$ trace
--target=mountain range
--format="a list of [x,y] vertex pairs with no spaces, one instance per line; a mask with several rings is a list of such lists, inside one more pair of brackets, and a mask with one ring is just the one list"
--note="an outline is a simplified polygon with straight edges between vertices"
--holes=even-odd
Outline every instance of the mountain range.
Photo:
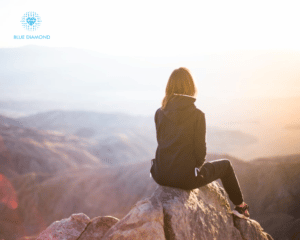
[[[0,237],[10,240],[26,235],[34,235],[44,229],[52,222],[68,216],[75,212],[83,212],[91,217],[98,216],[111,215],[122,218],[138,200],[150,196],[156,187],[156,183],[149,176],[150,162],[146,160],[141,161],[112,164],[104,161],[92,152],[90,148],[96,138],[92,137],[80,137],[67,132],[57,132],[53,129],[49,130],[44,130],[26,126],[25,121],[10,119],[6,117],[1,117],[1,137],[1,176],[8,179],[17,195],[17,208],[13,209],[3,200],[8,199],[2,196],[0,206],[1,213],[0,226],[2,230]],[[276,239],[291,239],[299,227],[299,196],[300,156],[296,155],[259,159],[246,162],[228,155],[207,154],[206,161],[224,158],[230,159],[238,177],[245,200],[250,205],[251,218],[258,220],[264,229]],[[114,147],[115,155],[125,156],[130,147],[126,150]],[[78,131],[69,125],[68,129]],[[128,120],[124,119],[123,124]]]

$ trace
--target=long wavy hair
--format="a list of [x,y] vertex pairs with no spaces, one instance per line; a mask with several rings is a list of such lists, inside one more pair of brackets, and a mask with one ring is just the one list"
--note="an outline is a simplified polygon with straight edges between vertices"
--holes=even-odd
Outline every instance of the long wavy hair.
[[166,87],[165,96],[162,101],[162,109],[165,109],[166,106],[169,101],[175,94],[193,96],[191,97],[196,97],[197,95],[197,89],[194,81],[192,76],[190,72],[187,68],[183,67],[179,67],[181,68],[176,69],[172,72],[170,76]]

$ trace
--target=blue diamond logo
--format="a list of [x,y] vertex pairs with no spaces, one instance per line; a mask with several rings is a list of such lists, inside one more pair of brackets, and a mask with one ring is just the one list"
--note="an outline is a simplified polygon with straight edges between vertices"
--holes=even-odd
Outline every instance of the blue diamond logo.
[[28,17],[26,20],[29,25],[31,26],[36,22],[36,18],[34,17]]
[[26,30],[30,31],[34,31],[38,29],[42,21],[40,17],[36,12],[30,11],[24,14],[21,21],[20,21],[22,25]]

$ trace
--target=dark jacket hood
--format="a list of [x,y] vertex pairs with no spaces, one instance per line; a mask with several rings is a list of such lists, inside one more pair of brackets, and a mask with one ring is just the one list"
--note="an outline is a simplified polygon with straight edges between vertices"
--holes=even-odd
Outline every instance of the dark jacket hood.
[[174,94],[174,95],[169,101],[166,106],[164,110],[162,110],[165,116],[174,122],[178,124],[180,124],[185,121],[195,113],[196,107],[193,103],[197,100],[194,97],[186,95],[182,95]]

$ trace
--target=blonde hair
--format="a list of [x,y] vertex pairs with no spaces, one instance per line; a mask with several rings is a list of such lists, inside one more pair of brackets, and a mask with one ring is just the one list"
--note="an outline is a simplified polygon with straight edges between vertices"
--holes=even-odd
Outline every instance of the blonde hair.
[[192,76],[190,72],[187,68],[183,67],[174,70],[170,76],[166,87],[165,96],[162,101],[162,108],[163,110],[166,106],[169,100],[176,94],[188,95],[194,97],[196,97],[197,93],[197,89],[194,81]]

